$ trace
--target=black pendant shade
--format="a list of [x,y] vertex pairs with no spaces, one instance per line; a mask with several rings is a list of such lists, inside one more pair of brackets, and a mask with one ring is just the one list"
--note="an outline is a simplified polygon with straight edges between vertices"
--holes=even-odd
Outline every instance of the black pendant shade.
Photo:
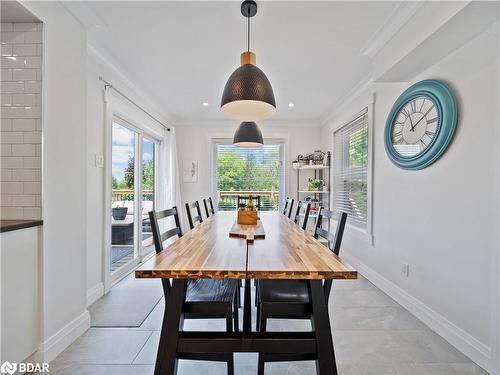
[[256,58],[254,53],[250,51],[250,18],[254,16],[257,12],[257,4],[252,0],[245,0],[241,5],[241,13],[247,18],[248,26],[247,39],[248,43],[247,47],[247,51],[241,54],[241,66],[236,69],[231,75],[225,85],[221,101],[221,111],[229,118],[244,121],[256,121],[266,119],[272,116],[276,110],[276,104],[272,87],[264,72],[256,66]]
[[234,135],[233,142],[234,145],[240,147],[259,147],[264,144],[262,134],[258,126],[255,122],[242,122],[238,127]]
[[245,64],[236,69],[229,78],[224,88],[221,103],[221,108],[225,115],[231,119],[244,120],[262,120],[268,118],[273,115],[276,109],[276,105],[272,86],[263,71],[256,66],[251,64]]

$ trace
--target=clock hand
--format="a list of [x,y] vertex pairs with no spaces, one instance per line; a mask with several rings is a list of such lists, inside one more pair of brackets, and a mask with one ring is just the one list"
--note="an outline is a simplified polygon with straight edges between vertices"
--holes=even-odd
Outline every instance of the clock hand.
[[413,125],[411,115],[409,117],[411,126],[410,131],[412,131],[413,133],[415,125]]
[[433,106],[424,114],[423,115],[419,121],[415,124],[413,128],[417,126],[422,120],[422,119],[426,117],[429,112],[435,107]]

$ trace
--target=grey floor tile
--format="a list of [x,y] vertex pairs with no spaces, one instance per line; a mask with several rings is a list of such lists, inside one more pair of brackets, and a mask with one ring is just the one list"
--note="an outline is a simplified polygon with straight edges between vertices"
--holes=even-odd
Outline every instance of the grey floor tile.
[[55,375],[149,375],[153,374],[154,366],[146,365],[110,365],[88,364],[81,364],[67,363],[62,365],[50,367],[50,374]]
[[450,365],[455,371],[458,375],[489,375],[486,371],[476,364],[472,362],[467,362],[469,363],[450,363]]
[[83,336],[78,339],[55,360],[58,362],[64,363],[93,364],[131,364],[134,359],[147,341],[152,332],[148,331],[136,331],[123,329],[89,329]]
[[429,329],[418,331],[393,331],[390,333],[394,338],[394,339],[407,354],[412,357],[415,362],[420,363],[466,363],[470,362],[470,359],[460,352],[441,337],[433,332]]
[[444,363],[418,363],[416,364],[409,364],[405,366],[399,366],[397,369],[397,374],[400,375],[457,375],[453,368],[448,364]]
[[155,363],[156,359],[158,346],[160,335],[160,331],[154,331],[140,351],[133,361],[133,364],[149,364],[151,365]]
[[[164,312],[164,308],[162,307],[155,307],[147,317],[143,323],[136,329],[141,330],[146,330],[153,331],[160,330],[161,328],[163,317]],[[134,329],[136,328],[131,328]]]
[[[358,280],[335,280],[329,307],[338,370],[340,375],[488,375],[485,371],[471,361],[367,280],[361,276]],[[163,297],[139,328],[123,329],[91,329],[64,352],[51,365],[51,373],[58,375],[70,374],[81,375],[152,375],[156,355],[165,301]],[[190,361],[180,360],[178,368],[178,375],[226,375],[226,364],[222,362]],[[316,373],[314,362],[283,362],[266,364],[266,375],[312,375]],[[257,371],[258,354],[254,353],[235,353],[235,375],[255,375]],[[293,330],[297,331],[312,330],[309,320],[270,319],[267,327],[271,331]],[[225,331],[225,323],[223,319],[204,320],[185,320],[184,330]],[[255,324],[255,309],[252,305],[252,316]],[[242,309],[240,309],[240,330],[242,325]]]
[[422,330],[427,328],[423,323],[400,306],[388,306],[384,307],[354,307],[338,308],[332,312],[335,329],[354,329],[361,330],[365,329],[386,330]]

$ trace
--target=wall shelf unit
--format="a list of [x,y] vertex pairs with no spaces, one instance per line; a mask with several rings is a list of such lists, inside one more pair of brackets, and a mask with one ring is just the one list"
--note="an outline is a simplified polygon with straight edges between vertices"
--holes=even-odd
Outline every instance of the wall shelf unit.
[[[330,209],[330,175],[331,171],[330,154],[328,153],[324,160],[323,164],[302,165],[298,168],[294,169],[297,171],[297,201],[307,202],[311,203],[311,208],[309,218],[308,229],[312,230],[316,224],[316,219],[318,216],[319,207]],[[324,181],[324,185],[322,190],[308,190],[308,185],[309,179],[320,179]]]

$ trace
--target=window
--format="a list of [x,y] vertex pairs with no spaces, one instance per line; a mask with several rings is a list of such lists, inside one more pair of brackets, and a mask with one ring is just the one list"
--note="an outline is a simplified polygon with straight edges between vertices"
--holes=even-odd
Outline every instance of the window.
[[368,113],[366,108],[351,121],[342,127],[334,133],[333,172],[333,208],[348,213],[348,222],[353,225],[362,229],[367,229],[368,221],[368,154]]
[[261,210],[278,210],[284,190],[283,155],[283,143],[279,142],[270,143],[258,148],[240,148],[228,143],[216,142],[214,146],[214,155],[215,163],[213,184],[219,210],[235,210],[237,205],[237,195],[245,196],[252,195],[260,197]]

